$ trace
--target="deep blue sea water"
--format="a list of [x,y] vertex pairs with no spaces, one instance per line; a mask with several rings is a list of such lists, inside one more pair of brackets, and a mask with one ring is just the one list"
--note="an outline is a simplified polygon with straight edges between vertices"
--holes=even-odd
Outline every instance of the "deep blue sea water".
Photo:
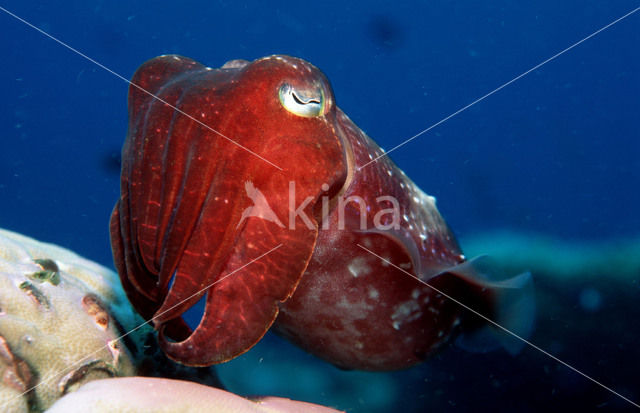
[[[73,1],[51,2],[1,1],[0,5],[127,79],[143,61],[161,54],[178,53],[215,67],[235,58],[252,59],[275,53],[299,56],[318,66],[332,82],[338,105],[383,148],[390,149],[638,7],[639,0],[517,2],[500,0],[488,2],[452,1],[406,2],[239,2],[227,1],[143,2]],[[440,211],[460,238],[496,228],[543,234],[571,241],[616,240],[640,235],[640,51],[640,11],[605,30],[394,151],[390,157],[424,190],[437,198]],[[119,153],[127,128],[126,84],[123,80],[0,11],[0,149],[0,226],[67,247],[105,265],[112,266],[108,234],[108,219],[119,192]],[[237,392],[269,393],[336,405],[350,411],[425,411],[432,405],[463,409],[476,380],[495,380],[494,393],[473,396],[488,409],[505,412],[503,382],[523,384],[522,397],[507,397],[512,408],[524,411],[542,378],[518,376],[516,365],[541,362],[538,356],[508,360],[502,353],[480,361],[472,355],[457,353],[453,364],[436,359],[428,366],[392,374],[342,373],[288,347],[288,368],[266,367],[269,357],[282,356],[280,339],[270,336],[257,357],[242,362]],[[594,388],[580,377],[565,373],[576,400]],[[493,372],[460,379],[460,370],[480,371],[490,365]],[[289,375],[290,385],[268,387],[284,378]],[[343,388],[352,388],[352,397],[344,396]]]

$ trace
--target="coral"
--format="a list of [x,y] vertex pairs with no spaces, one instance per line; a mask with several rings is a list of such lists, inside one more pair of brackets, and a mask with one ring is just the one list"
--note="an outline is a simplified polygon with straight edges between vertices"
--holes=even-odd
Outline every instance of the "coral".
[[[39,242],[27,237],[0,229],[0,405],[3,411],[40,411],[49,407],[55,400],[88,381],[101,378],[130,375],[134,374],[134,363],[127,348],[116,339],[120,336],[119,323],[130,325],[136,320],[121,289],[116,275],[111,271],[60,247]],[[118,313],[118,321],[113,317]]]

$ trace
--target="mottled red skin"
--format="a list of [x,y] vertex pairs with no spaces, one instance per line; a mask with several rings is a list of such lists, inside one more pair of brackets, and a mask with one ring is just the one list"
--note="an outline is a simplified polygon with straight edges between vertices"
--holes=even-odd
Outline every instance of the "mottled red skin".
[[[360,230],[360,211],[356,203],[348,203],[344,214],[345,230],[338,230],[338,209],[331,211],[329,230],[320,230],[317,244],[308,267],[293,297],[280,305],[280,313],[275,326],[278,332],[309,351],[343,368],[369,370],[388,370],[404,368],[417,364],[444,344],[461,321],[462,307],[406,274],[413,274],[440,290],[480,310],[489,302],[480,289],[466,274],[457,276],[446,270],[465,261],[460,248],[435,206],[433,198],[426,195],[386,156],[355,173],[344,194],[345,198],[356,195],[363,199],[370,208],[367,214],[367,228],[375,228],[372,218],[384,205],[375,201],[381,195],[392,195],[399,203],[401,217],[399,230],[380,233]],[[338,120],[352,150],[355,167],[361,167],[382,154],[382,150],[339,110]],[[364,250],[361,245],[408,272],[403,272]]]
[[[138,69],[131,82],[220,132],[215,133],[132,85],[129,96],[130,125],[122,156],[121,196],[111,218],[111,233],[114,259],[124,287],[134,307],[160,331],[160,344],[170,358],[192,366],[224,362],[250,349],[276,320],[277,331],[316,355],[342,367],[375,370],[398,369],[416,364],[446,341],[459,322],[461,308],[424,285],[362,249],[358,243],[458,298],[470,299],[482,296],[469,280],[454,275],[447,269],[464,261],[461,251],[430,197],[426,196],[386,157],[360,171],[354,169],[382,153],[378,147],[335,106],[330,84],[316,68],[301,59],[274,56],[211,70],[186,57],[164,56],[150,60]],[[293,230],[254,216],[240,223],[243,210],[252,205],[243,185],[249,180],[263,193],[277,216],[288,225],[288,184],[296,181],[296,207],[309,195],[313,200],[304,211],[319,220],[320,196],[359,195],[370,207],[365,230],[360,228],[358,207],[347,203],[344,230],[338,229],[338,209],[334,203],[328,219],[329,229],[308,228],[299,218]],[[301,88],[310,86],[324,90],[327,108],[320,117],[299,117],[284,109],[277,95],[283,81]],[[374,231],[373,216],[384,206],[375,200],[380,195],[394,196],[400,203],[400,229],[389,231]],[[205,287],[207,296],[205,311],[199,326],[192,333],[179,316],[203,296],[196,293]],[[224,135],[283,169],[279,170],[220,135]],[[279,248],[246,267],[242,267],[280,244]]]

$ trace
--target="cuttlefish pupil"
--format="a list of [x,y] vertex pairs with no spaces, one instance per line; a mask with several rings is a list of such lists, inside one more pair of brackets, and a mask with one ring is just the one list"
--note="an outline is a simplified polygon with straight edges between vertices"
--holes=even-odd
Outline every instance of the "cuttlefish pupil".
[[314,117],[322,115],[324,111],[325,102],[323,90],[319,88],[314,90],[305,90],[295,89],[292,85],[285,83],[279,88],[279,98],[283,107],[290,112],[298,116],[307,117]]

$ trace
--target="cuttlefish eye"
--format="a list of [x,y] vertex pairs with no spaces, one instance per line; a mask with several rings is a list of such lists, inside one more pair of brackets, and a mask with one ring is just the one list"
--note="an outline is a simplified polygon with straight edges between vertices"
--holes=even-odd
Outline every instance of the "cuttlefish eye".
[[290,112],[298,116],[307,117],[316,117],[324,114],[326,101],[322,88],[302,89],[296,88],[286,82],[279,88],[279,98],[283,107]]

